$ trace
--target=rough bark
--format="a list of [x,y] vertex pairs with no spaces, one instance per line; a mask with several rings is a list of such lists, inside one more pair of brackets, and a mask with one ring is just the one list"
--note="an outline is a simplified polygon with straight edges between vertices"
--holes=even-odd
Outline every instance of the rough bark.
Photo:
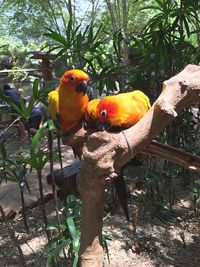
[[140,153],[150,155],[164,159],[177,164],[185,168],[193,171],[200,172],[200,156],[194,155],[190,153],[168,145],[162,144],[153,140],[148,146],[147,148],[141,151],[140,152]]
[[[84,142],[83,151],[84,165],[78,176],[78,187],[83,203],[83,213],[81,231],[80,260],[79,265],[82,267],[99,267],[103,265],[102,230],[102,222],[104,206],[104,195],[106,184],[115,179],[120,172],[121,167],[125,164],[134,156],[140,152],[149,153],[155,153],[155,145],[151,144],[152,139],[174,119],[183,108],[195,103],[200,103],[200,67],[193,65],[188,65],[182,72],[163,83],[163,89],[159,97],[145,116],[134,126],[124,131],[124,134],[120,133],[94,132],[80,130],[75,134],[66,139],[65,143],[73,145],[77,142],[79,143]],[[188,155],[185,155],[184,159],[176,162],[184,165],[186,161],[186,167],[195,166],[196,170],[199,170],[200,162],[197,156],[187,158]],[[157,156],[163,156],[163,152],[160,147],[160,151],[156,150]],[[171,157],[175,154],[174,159],[180,158],[176,153],[171,151]]]
[[116,33],[118,29],[118,28],[115,15],[114,9],[113,5],[110,0],[105,0],[106,3],[111,17],[111,20],[113,29],[113,33]]

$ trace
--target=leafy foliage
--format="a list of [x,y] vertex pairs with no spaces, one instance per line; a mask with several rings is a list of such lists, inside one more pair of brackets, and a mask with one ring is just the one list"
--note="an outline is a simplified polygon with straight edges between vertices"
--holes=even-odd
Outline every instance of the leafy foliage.
[[[62,0],[56,1],[46,0],[41,2],[36,0],[28,1],[19,1],[17,0],[13,1],[8,0],[0,2],[2,11],[6,19],[10,23],[6,23],[7,27],[6,31],[12,34],[15,33],[15,38],[23,39],[24,43],[29,44],[32,42],[41,43],[42,39],[43,25],[49,26],[54,29],[61,30],[65,27],[65,22],[64,17],[67,16],[67,9],[66,2]],[[58,24],[61,24],[60,28]]]
[[[80,229],[82,209],[82,202],[74,197],[73,195],[69,195],[66,200],[66,204],[63,210],[63,215],[64,221],[59,224],[49,224],[47,229],[50,230],[55,237],[51,241],[49,245],[45,249],[44,253],[47,259],[46,266],[51,266],[52,262],[54,258],[58,258],[63,253],[63,249],[67,251],[68,259],[68,264],[74,267],[78,266],[78,255],[80,244]],[[108,241],[113,239],[111,232],[108,228],[104,226],[104,233],[103,238],[104,246],[107,252],[109,258],[108,249]]]
[[121,61],[119,53],[115,54],[111,54],[112,44],[113,42],[115,44],[116,52],[119,42],[119,33],[117,33],[112,37],[104,30],[104,26],[101,24],[95,29],[93,24],[88,25],[83,31],[80,23],[76,28],[74,28],[71,20],[69,20],[66,31],[65,36],[59,33],[48,28],[47,27],[48,32],[44,35],[49,37],[52,42],[49,46],[49,53],[54,52],[55,54],[55,59],[54,64],[55,66],[61,62],[65,62],[64,67],[59,69],[61,75],[66,67],[67,65],[67,69],[76,68],[85,69],[90,75],[94,85],[98,88],[101,93],[105,85],[109,88],[115,88],[116,86],[114,75],[120,72],[121,66]]
[[141,55],[141,60],[139,66],[135,69],[135,73],[132,77],[132,83],[143,82],[142,87],[146,88],[146,89],[153,100],[159,95],[162,81],[174,75],[184,67],[187,63],[194,63],[198,64],[200,59],[198,56],[198,47],[196,42],[194,41],[197,36],[196,26],[199,21],[199,16],[196,11],[200,8],[198,2],[194,1],[180,1],[163,0],[159,1],[154,1],[155,5],[144,7],[149,10],[155,10],[156,14],[151,18],[139,36],[133,36],[133,40],[131,46],[137,50],[137,53]]

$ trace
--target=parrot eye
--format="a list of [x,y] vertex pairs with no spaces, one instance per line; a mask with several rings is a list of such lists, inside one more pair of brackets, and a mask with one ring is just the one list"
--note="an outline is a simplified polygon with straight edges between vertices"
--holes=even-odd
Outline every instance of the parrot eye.
[[100,113],[100,114],[102,117],[106,117],[107,113],[107,111],[106,110],[102,110]]
[[75,82],[76,80],[77,79],[73,76],[70,76],[69,79],[71,82]]

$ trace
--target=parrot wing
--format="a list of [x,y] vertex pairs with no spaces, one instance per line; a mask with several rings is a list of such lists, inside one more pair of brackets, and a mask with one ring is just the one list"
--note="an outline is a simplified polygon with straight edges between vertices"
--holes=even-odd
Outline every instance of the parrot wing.
[[48,94],[48,99],[50,115],[51,115],[52,119],[55,119],[56,115],[59,111],[59,98],[58,91],[56,90],[52,91]]
[[48,101],[49,105],[48,106],[50,114],[58,130],[59,129],[61,128],[61,119],[59,113],[59,98],[58,89],[57,89],[53,91],[51,91],[48,95]]
[[151,106],[150,101],[147,95],[145,95],[142,91],[138,90],[136,90],[132,92],[132,96],[135,98],[137,98],[139,100],[143,101],[144,105],[146,106],[147,110],[150,109]]
[[151,105],[149,99],[143,92],[139,90],[135,90],[135,91],[128,93],[123,93],[116,96],[116,101],[118,108],[118,112],[114,118],[111,119],[113,119],[113,123],[117,126],[121,126],[123,128],[128,128],[130,127],[139,121],[149,109]]

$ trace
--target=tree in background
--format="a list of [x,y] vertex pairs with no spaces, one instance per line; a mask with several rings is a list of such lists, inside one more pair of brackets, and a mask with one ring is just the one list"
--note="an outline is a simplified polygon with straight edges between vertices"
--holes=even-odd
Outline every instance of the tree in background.
[[137,35],[132,36],[131,46],[137,50],[142,57],[140,62],[135,70],[135,75],[133,75],[133,83],[143,82],[143,85],[154,100],[156,99],[160,92],[161,84],[162,81],[170,77],[179,71],[188,63],[194,63],[198,64],[199,60],[199,50],[198,45],[199,33],[198,29],[199,21],[199,15],[197,11],[200,9],[200,3],[197,1],[187,1],[183,0],[179,1],[164,0],[160,1],[155,0],[153,5],[148,6],[144,8],[150,12],[154,11],[155,13],[140,33]]

